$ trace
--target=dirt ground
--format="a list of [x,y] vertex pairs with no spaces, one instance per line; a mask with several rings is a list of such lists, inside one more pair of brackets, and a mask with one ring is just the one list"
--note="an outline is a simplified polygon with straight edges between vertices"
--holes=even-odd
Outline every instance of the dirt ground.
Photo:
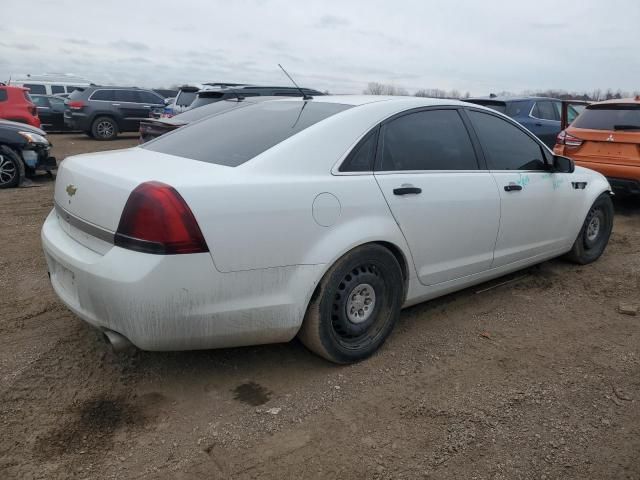
[[[52,179],[38,177],[37,187],[0,191],[0,479],[132,478],[137,479],[237,478],[444,479],[640,479],[640,317],[618,313],[619,302],[640,303],[640,200],[617,200],[614,232],[605,255],[595,264],[579,267],[557,259],[504,278],[405,310],[393,335],[376,356],[355,366],[338,367],[313,356],[300,343],[201,352],[113,354],[98,333],[61,306],[49,285],[39,237],[42,222],[52,207]],[[56,156],[135,145],[134,136],[105,143],[70,134],[51,136]],[[483,291],[508,279],[510,283]]]

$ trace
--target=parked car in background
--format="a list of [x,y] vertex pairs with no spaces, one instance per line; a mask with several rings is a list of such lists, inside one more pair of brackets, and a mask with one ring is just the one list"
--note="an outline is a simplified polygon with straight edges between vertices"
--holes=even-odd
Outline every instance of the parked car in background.
[[112,140],[121,132],[137,132],[141,120],[149,118],[154,111],[161,113],[165,106],[164,98],[152,91],[133,87],[101,87],[93,86],[80,91],[73,92],[65,102],[65,110],[64,117],[66,126],[70,129],[83,131],[91,137],[100,140]]
[[[247,85],[228,86],[228,84],[220,84],[218,85],[210,86],[205,89],[198,91],[197,97],[191,104],[189,109],[194,109],[208,104],[227,99],[261,96],[294,97],[301,97],[300,89],[291,87],[257,86]],[[321,96],[325,94],[313,89],[303,88],[301,89],[306,95],[313,96]]]
[[64,121],[65,99],[58,96],[46,95],[29,95],[37,108],[41,124],[41,129],[47,132],[62,131],[67,131],[69,130]]
[[169,118],[151,119],[140,121],[140,135],[139,142],[144,143],[176,129],[187,125],[191,123],[212,115],[216,115],[264,101],[277,99],[282,97],[256,96],[258,97],[238,98],[233,98],[217,102],[194,109],[189,110],[175,116]]
[[0,83],[0,119],[4,119],[16,122],[27,124],[37,128],[41,127],[36,106],[30,97],[27,89],[22,87],[13,86],[9,86]]
[[[542,97],[500,97],[493,95],[488,97],[464,99],[465,101],[491,108],[512,118],[528,129],[544,142],[548,147],[553,148],[556,137],[562,128],[560,124],[562,101],[557,99]],[[568,111],[569,122],[576,118],[579,113],[577,108],[571,104]]]
[[166,117],[170,117],[181,113],[188,109],[197,96],[197,92],[202,89],[205,85],[186,85],[181,87],[173,100],[169,103],[168,103],[163,116]]
[[588,105],[585,109],[566,129],[559,133],[554,150],[556,154],[568,156],[578,164],[595,170],[605,175],[616,192],[626,194],[640,195],[640,96],[633,98],[609,100]]
[[94,84],[84,78],[69,74],[52,74],[30,75],[28,74],[11,80],[11,85],[22,86],[29,89],[31,94],[38,94],[49,95],[71,93],[75,90],[85,88]]
[[39,170],[45,170],[50,171],[56,168],[56,159],[49,154],[51,146],[44,131],[26,124],[8,121],[0,120],[0,189],[17,187],[25,177],[32,174]]
[[181,350],[215,348],[289,341],[297,335],[310,350],[336,363],[352,363],[375,353],[393,329],[401,309],[561,255],[581,264],[593,262],[604,252],[612,229],[613,209],[607,180],[597,172],[575,166],[570,159],[552,154],[533,134],[511,119],[489,109],[457,101],[411,97],[329,96],[306,100],[292,98],[260,102],[203,119],[139,147],[66,158],[58,172],[53,209],[43,225],[42,240],[53,290],[74,313],[103,332],[116,347],[132,343],[145,350]]

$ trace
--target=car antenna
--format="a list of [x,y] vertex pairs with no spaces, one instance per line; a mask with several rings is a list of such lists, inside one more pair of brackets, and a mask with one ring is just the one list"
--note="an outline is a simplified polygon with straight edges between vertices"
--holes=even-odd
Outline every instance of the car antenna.
[[304,92],[297,84],[293,79],[282,66],[281,64],[278,64],[279,67],[300,92],[302,95],[303,100],[312,100],[313,98],[312,96]]

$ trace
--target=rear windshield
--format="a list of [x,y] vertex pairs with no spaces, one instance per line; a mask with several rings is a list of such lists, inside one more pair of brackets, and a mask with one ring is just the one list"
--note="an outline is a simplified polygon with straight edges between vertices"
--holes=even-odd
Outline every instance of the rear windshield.
[[196,108],[216,102],[222,100],[224,96],[224,94],[220,92],[200,92],[195,100],[190,104],[190,108],[192,109]]
[[640,130],[640,105],[628,104],[599,105],[588,106],[576,119],[572,124],[572,127],[587,129],[604,130]]
[[218,114],[240,107],[252,105],[252,103],[244,102],[239,102],[234,99],[229,99],[221,101],[208,105],[206,105],[201,108],[190,109],[171,118],[172,120],[176,120],[180,123],[187,123],[202,119],[207,116]]
[[262,102],[243,108],[238,108],[220,115],[214,116],[180,129],[146,144],[141,147],[152,151],[184,157],[204,162],[233,167],[240,165],[312,125],[351,107],[343,104],[287,101]]
[[194,101],[197,96],[197,91],[183,91],[185,90],[181,91],[176,99],[176,105],[183,106],[189,106]]
[[468,100],[468,102],[487,107],[497,111],[501,113],[506,113],[506,106],[505,102],[494,101],[474,100]]

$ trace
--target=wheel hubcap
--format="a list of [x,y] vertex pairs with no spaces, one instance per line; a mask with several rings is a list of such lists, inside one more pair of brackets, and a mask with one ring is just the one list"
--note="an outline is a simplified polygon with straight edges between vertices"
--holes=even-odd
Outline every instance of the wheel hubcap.
[[0,183],[5,184],[3,183],[8,183],[13,180],[17,172],[16,168],[13,162],[8,158],[6,156],[0,155]]
[[374,310],[376,298],[374,289],[371,285],[364,283],[365,284],[360,284],[353,288],[349,295],[348,299],[345,306],[347,318],[353,323],[358,324],[367,321]]
[[97,128],[98,135],[102,137],[108,137],[112,136],[114,129],[113,125],[109,122],[105,121],[98,123]]
[[595,214],[592,218],[589,223],[587,227],[586,234],[587,239],[592,242],[596,239],[599,233],[601,223],[599,215]]

